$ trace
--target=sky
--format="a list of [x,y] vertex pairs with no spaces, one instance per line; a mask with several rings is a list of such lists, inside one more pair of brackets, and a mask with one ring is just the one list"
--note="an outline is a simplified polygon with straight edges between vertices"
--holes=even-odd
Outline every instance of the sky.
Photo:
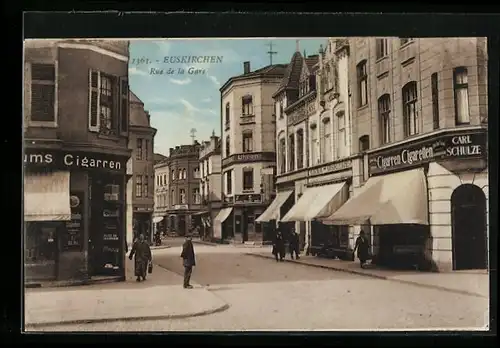
[[[250,61],[251,71],[270,65],[269,42],[273,45],[272,51],[277,52],[273,56],[273,64],[285,64],[289,62],[298,45],[300,51],[310,55],[317,54],[321,44],[325,47],[327,38],[307,39],[298,40],[294,39],[216,39],[170,40],[166,39],[152,40],[136,40],[130,42],[129,76],[130,89],[141,99],[151,116],[151,126],[157,129],[154,148],[155,152],[168,156],[169,148],[192,143],[190,130],[195,128],[195,139],[201,142],[209,139],[214,130],[216,135],[220,135],[220,88],[230,77],[243,74],[243,61]],[[174,58],[184,56],[219,56],[219,61],[213,63],[165,62],[165,57]]]

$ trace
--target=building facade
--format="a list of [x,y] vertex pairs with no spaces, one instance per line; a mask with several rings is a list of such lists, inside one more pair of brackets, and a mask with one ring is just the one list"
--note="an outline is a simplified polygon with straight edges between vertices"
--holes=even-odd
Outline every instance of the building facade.
[[170,206],[170,183],[171,177],[168,157],[164,156],[154,164],[155,181],[154,190],[155,198],[153,218],[153,227],[155,231],[163,234],[167,234],[167,226],[166,222],[167,211]]
[[24,83],[24,215],[25,277],[26,281],[85,279],[95,276],[111,276],[125,280],[126,170],[130,152],[128,148],[129,124],[128,58],[130,44],[126,41],[96,40],[25,40]]
[[168,188],[169,190],[168,206],[166,211],[167,215],[167,233],[170,233],[183,236],[197,226],[201,226],[201,217],[199,214],[201,210],[200,179],[199,154],[201,145],[195,141],[195,143],[190,145],[181,145],[170,149],[169,156],[167,161],[170,172],[170,176]]
[[352,121],[350,114],[350,101],[348,71],[349,47],[347,39],[328,39],[325,49],[320,47],[318,55],[307,56],[301,54],[298,47],[292,58],[280,87],[274,94],[277,117],[277,134],[276,141],[278,170],[276,199],[259,219],[273,223],[279,221],[282,231],[289,232],[292,228],[299,233],[301,248],[313,254],[325,254],[346,258],[352,248],[353,229],[346,226],[327,226],[321,222],[319,218],[328,216],[352,195],[353,168],[358,160],[357,156],[352,156],[351,145]]
[[148,241],[153,242],[153,236],[152,219],[154,208],[154,137],[156,133],[156,129],[151,127],[149,114],[144,108],[143,102],[131,91],[129,96],[130,104],[129,148],[132,150],[132,178],[128,183],[129,190],[132,195],[132,214],[131,219],[132,229],[128,230],[128,235],[127,242],[130,243],[142,233]]
[[222,115],[221,121],[223,202],[225,208],[216,219],[213,224],[221,224],[221,233],[222,239],[231,239],[236,242],[257,241],[263,241],[261,224],[254,220],[264,211],[268,202],[262,202],[261,185],[261,174],[264,169],[275,167],[275,134],[276,128],[272,95],[278,87],[286,69],[286,65],[271,65],[251,72],[250,62],[243,62],[243,74],[231,78],[220,88]]
[[222,206],[222,187],[221,164],[221,138],[216,136],[214,131],[209,141],[205,141],[200,149],[199,157],[200,177],[200,190],[202,205],[202,213],[201,218],[202,226],[202,234],[205,239],[212,240],[221,241],[221,231],[218,227],[217,231],[214,230],[213,221],[220,211]]
[[487,93],[487,57],[486,38],[349,38],[351,51],[349,63],[351,93],[353,102],[352,117],[355,121],[353,129],[353,150],[364,155],[363,166],[354,182],[355,196],[328,219],[337,223],[356,225],[368,224],[362,228],[369,233],[373,246],[374,261],[382,265],[413,264],[421,268],[438,270],[487,269],[488,251],[488,230]]

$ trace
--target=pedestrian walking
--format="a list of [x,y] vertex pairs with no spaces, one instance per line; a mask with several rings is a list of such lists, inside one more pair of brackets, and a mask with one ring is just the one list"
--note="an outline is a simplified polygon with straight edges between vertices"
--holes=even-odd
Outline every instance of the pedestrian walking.
[[299,236],[295,231],[295,229],[292,229],[289,242],[289,250],[291,257],[292,261],[294,259],[294,255],[295,255],[295,259],[300,259],[299,252]]
[[184,278],[183,287],[187,289],[194,288],[190,284],[190,280],[192,273],[192,268],[196,265],[194,247],[192,241],[191,235],[186,235],[186,239],[183,245],[181,256],[183,258],[184,274]]
[[146,242],[143,234],[140,234],[138,239],[134,241],[129,257],[130,261],[135,256],[134,262],[134,266],[135,276],[137,277],[136,281],[139,282],[142,280],[146,280],[147,271],[149,263],[152,262],[152,255],[149,243]]
[[355,246],[353,252],[355,253],[357,249],[357,254],[359,261],[360,259],[360,265],[363,269],[366,263],[366,262],[369,258],[369,243],[364,231],[362,230],[361,230],[359,235],[357,239],[356,238]]
[[285,253],[285,246],[283,236],[280,228],[278,226],[278,228],[273,245],[273,249],[272,252],[275,257],[276,261],[284,261]]

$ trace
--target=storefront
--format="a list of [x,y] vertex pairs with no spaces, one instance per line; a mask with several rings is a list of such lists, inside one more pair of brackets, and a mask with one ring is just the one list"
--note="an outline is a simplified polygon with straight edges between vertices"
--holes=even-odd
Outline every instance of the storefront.
[[[167,212],[168,215],[167,220],[167,233],[178,236],[185,236],[188,232],[200,233],[201,217],[198,210],[189,210],[189,206],[186,204],[179,204],[174,206],[174,209]],[[196,231],[196,226],[198,228]]]
[[255,242],[263,242],[262,224],[255,220],[264,212],[265,208],[262,202],[262,194],[246,194],[244,195],[236,195],[232,197],[226,197],[225,206],[219,213],[214,220],[214,234],[225,240],[230,238],[234,243]]
[[152,242],[154,234],[153,231],[152,223],[153,208],[147,207],[134,206],[133,211],[133,239],[135,240],[138,236],[142,234],[146,240]]
[[97,153],[27,148],[24,156],[25,172],[24,181],[25,261],[25,281],[52,280],[85,279],[93,276],[104,275],[124,277],[125,235],[125,198],[126,164],[128,157]]
[[374,150],[368,154],[369,178],[356,195],[329,217],[324,219],[326,224],[373,225],[373,243],[374,261],[382,266],[441,270],[482,269],[487,267],[488,244],[487,199],[488,192],[487,139],[486,129],[481,127],[467,127],[440,131],[412,141]]
[[269,241],[273,241],[276,230],[277,225],[281,218],[288,212],[295,202],[294,197],[295,199],[294,191],[293,189],[289,189],[278,192],[275,198],[267,208],[256,220],[256,222],[261,223],[263,227],[263,239],[265,242]]
[[320,219],[330,215],[345,203],[349,197],[352,177],[352,159],[348,158],[308,169],[306,179],[295,181],[295,187],[298,198],[297,202],[283,218],[282,222],[294,221],[305,227],[305,250],[313,255],[321,255],[346,259],[350,254],[350,232],[348,226],[328,226],[323,224]]

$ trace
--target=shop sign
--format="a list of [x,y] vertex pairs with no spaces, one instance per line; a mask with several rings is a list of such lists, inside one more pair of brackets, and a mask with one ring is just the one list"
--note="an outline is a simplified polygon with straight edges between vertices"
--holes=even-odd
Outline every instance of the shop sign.
[[78,152],[30,149],[25,149],[24,159],[24,163],[28,168],[33,167],[46,167],[64,169],[72,169],[76,168],[83,169],[101,169],[119,172],[125,172],[126,168],[127,159],[123,157],[111,155],[95,153]]
[[334,172],[350,169],[352,168],[352,161],[350,160],[343,160],[345,161],[341,161],[332,163],[316,168],[310,169],[307,174],[311,177],[311,176],[315,176],[327,174]]
[[136,207],[135,206],[134,211],[139,212],[152,212],[153,210],[153,208],[147,207]]
[[235,198],[235,204],[242,204],[261,203],[262,201],[262,196],[259,194],[248,194],[246,195],[236,195]]
[[174,209],[177,210],[186,210],[188,209],[188,205],[186,204],[177,204],[179,205],[174,205]]
[[82,246],[83,228],[84,228],[83,209],[84,196],[83,192],[70,192],[70,198],[71,220],[66,221],[65,225],[66,229],[62,244],[65,251],[66,250],[72,250],[77,251],[81,250]]
[[407,144],[369,155],[370,175],[400,169],[411,167],[415,167],[432,161],[456,159],[463,159],[486,158],[486,149],[487,143],[486,130],[479,130],[442,135],[410,144]]
[[275,162],[275,152],[260,152],[258,153],[251,153],[235,154],[222,160],[222,166],[225,167],[234,164],[242,163],[265,162]]

